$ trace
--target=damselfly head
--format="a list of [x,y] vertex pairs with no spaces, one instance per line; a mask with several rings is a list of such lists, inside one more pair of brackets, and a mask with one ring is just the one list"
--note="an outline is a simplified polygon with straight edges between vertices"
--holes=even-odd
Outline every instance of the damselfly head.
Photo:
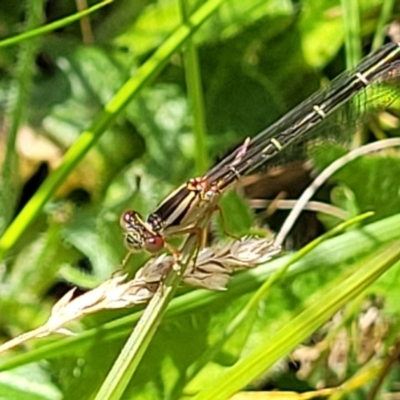
[[153,234],[148,231],[141,231],[131,230],[125,232],[125,244],[129,251],[133,252],[137,251],[144,250],[152,254],[158,253],[164,248],[165,244],[164,238],[158,234]]
[[125,240],[125,244],[129,251],[137,251],[144,250],[153,254],[159,252],[164,248],[165,242],[164,238],[158,233],[153,230],[149,224],[144,221],[140,215],[140,214],[132,210],[128,210],[122,214],[120,221],[121,226],[124,231]]

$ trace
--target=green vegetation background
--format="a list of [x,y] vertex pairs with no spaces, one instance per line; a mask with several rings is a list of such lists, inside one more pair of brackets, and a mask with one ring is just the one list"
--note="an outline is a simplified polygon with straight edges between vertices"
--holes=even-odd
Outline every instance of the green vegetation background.
[[[199,2],[117,0],[89,15],[92,37],[77,21],[52,30],[49,24],[77,11],[72,0],[42,2],[0,2],[0,34],[3,38],[16,36],[15,43],[0,40],[1,157],[3,162],[0,203],[0,253],[2,257],[0,293],[0,334],[3,341],[41,325],[47,318],[54,303],[67,287],[93,288],[111,276],[125,255],[119,221],[121,212],[130,207],[146,215],[177,185],[202,173],[228,151],[273,122],[346,68],[383,39],[383,26],[399,16],[400,4],[363,0],[352,10],[353,2],[321,1],[234,0]],[[217,294],[200,291],[181,297],[161,324],[123,398],[173,399],[205,392],[234,364],[270,341],[275,334],[311,304],[324,306],[323,294],[344,283],[350,273],[371,265],[361,260],[384,260],[380,251],[388,251],[393,257],[387,268],[396,262],[395,250],[382,247],[397,238],[400,206],[399,163],[396,155],[360,162],[337,178],[344,189],[339,189],[340,205],[359,212],[374,210],[373,238],[357,230],[328,244],[324,249],[305,259],[278,285],[274,285],[246,321],[221,345],[218,339],[268,275],[283,263],[262,268],[234,279],[230,290]],[[51,399],[94,398],[139,315],[130,310],[101,313],[73,325],[78,337],[41,339],[5,356],[0,365],[0,395],[7,399]],[[376,283],[379,273],[357,291],[347,286],[349,300],[355,300],[344,325],[356,319],[366,296],[384,296],[386,312],[396,332],[398,310],[396,284],[398,267],[394,267]],[[321,367],[305,384],[277,378],[274,387],[284,390],[312,389],[323,373]],[[218,386],[221,398],[251,383],[261,373],[249,372],[237,388],[226,378],[224,391]],[[269,361],[252,359],[261,372],[290,351],[283,346]],[[182,22],[184,8],[205,12],[185,26]],[[354,399],[363,399],[372,375],[352,394]],[[138,253],[130,263],[133,270],[144,262],[146,255]],[[346,379],[356,373],[361,366],[349,362]],[[389,376],[383,390],[389,390],[396,376]],[[325,310],[325,321],[337,310],[333,307]],[[314,331],[299,333],[297,344]],[[334,377],[328,383],[335,386],[345,379]],[[197,29],[189,42],[187,28]],[[384,344],[389,348],[394,339],[394,332]],[[353,20],[346,19],[346,7],[350,8]],[[301,331],[292,326],[291,338]],[[392,129],[384,135],[397,135],[398,131]],[[44,185],[31,197],[45,177]],[[41,26],[50,32],[32,30]],[[32,31],[32,37],[17,36]]]

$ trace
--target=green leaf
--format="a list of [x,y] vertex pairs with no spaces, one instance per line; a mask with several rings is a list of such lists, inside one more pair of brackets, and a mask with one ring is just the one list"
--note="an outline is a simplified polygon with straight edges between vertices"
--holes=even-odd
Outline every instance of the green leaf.
[[0,397],[5,399],[22,400],[56,400],[64,398],[62,393],[52,380],[51,375],[42,368],[36,365],[27,366],[21,367],[12,371],[4,372],[0,373]]

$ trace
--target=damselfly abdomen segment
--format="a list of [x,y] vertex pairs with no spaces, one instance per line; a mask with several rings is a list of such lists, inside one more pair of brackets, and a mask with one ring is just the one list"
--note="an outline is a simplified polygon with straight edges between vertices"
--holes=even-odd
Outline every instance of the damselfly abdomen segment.
[[125,241],[130,252],[142,249],[155,254],[166,245],[165,238],[173,235],[189,233],[198,228],[199,222],[204,216],[218,208],[217,204],[221,195],[236,183],[241,176],[251,173],[263,165],[268,164],[293,144],[309,136],[327,117],[358,94],[374,84],[392,80],[400,75],[400,43],[390,43],[365,58],[353,71],[345,72],[332,82],[328,87],[317,92],[299,105],[274,124],[260,133],[252,139],[248,139],[232,153],[226,157],[202,177],[192,179],[172,192],[145,221],[134,211],[126,211],[121,218],[121,225],[125,232]]
[[[389,43],[363,59],[354,70],[345,72],[331,82],[327,87],[320,90],[301,103],[275,123],[270,126],[249,141],[246,152],[241,159],[240,163],[236,166],[236,172],[240,175],[247,175],[274,160],[294,144],[305,140],[317,130],[324,121],[329,116],[354,97],[371,86],[398,78],[400,74],[400,43]],[[206,174],[207,179],[215,180],[224,179],[224,185],[229,185],[236,180],[236,175],[226,173],[227,166],[235,160],[235,153],[231,153]]]

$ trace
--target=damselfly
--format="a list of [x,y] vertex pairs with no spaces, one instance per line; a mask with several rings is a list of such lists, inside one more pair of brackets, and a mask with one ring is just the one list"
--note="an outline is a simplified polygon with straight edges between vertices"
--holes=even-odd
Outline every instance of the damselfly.
[[140,250],[156,253],[168,245],[164,239],[174,235],[191,233],[198,229],[199,222],[206,214],[218,209],[218,201],[221,195],[235,184],[241,176],[248,174],[272,160],[284,150],[314,132],[324,119],[355,96],[376,83],[387,82],[400,75],[400,43],[390,43],[363,59],[359,65],[353,70],[342,74],[327,87],[317,92],[299,105],[274,124],[251,139],[246,139],[245,143],[221,161],[202,177],[192,179],[179,187],[166,198],[145,221],[136,211],[128,210],[121,216],[121,225],[125,233],[125,243],[130,252]]
[[[222,188],[223,180],[214,181],[205,176],[191,179],[171,193],[145,221],[142,218],[136,211],[128,210],[121,216],[121,225],[125,232],[125,241],[127,248],[131,251],[145,250],[151,253],[157,253],[166,245],[170,250],[177,255],[175,249],[166,243],[165,238],[173,235],[180,234],[190,233],[198,230],[197,225],[200,218],[207,212],[212,212],[217,209],[217,201],[222,192]],[[243,144],[235,151],[233,159],[228,166],[228,170],[236,174],[236,165],[240,164],[241,160],[246,152],[250,140],[248,137]]]

